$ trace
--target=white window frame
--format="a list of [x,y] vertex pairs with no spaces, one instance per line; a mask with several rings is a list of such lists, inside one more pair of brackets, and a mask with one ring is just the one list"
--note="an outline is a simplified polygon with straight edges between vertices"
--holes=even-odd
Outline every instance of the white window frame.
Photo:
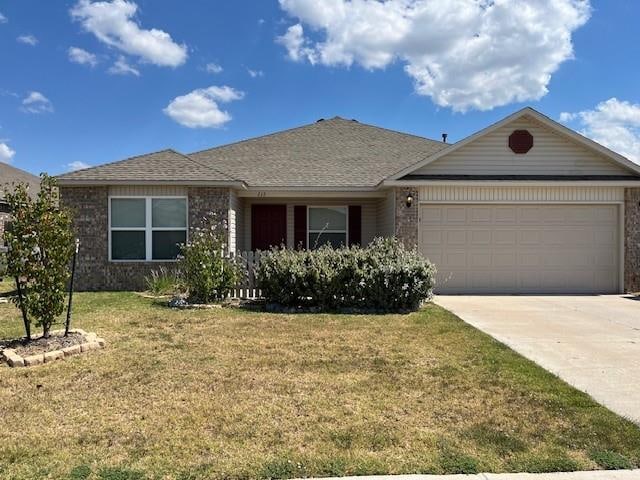
[[[109,262],[118,263],[145,263],[149,262],[158,263],[172,263],[177,261],[177,259],[152,259],[153,235],[153,231],[185,231],[187,242],[189,235],[189,205],[187,196],[137,195],[116,195],[108,197],[108,254]],[[112,227],[111,217],[112,199],[145,199],[145,227]],[[145,231],[145,259],[112,259],[112,231]],[[185,227],[152,227],[152,201],[156,199],[180,199],[185,200],[185,213],[186,217],[185,222]]]
[[[349,247],[349,207],[346,205],[307,205],[307,223],[306,221],[307,229],[306,237],[307,243],[307,249],[312,250],[314,246],[311,245],[309,235],[312,233],[345,233],[345,246]],[[319,230],[313,229],[315,230],[310,229],[310,213],[311,209],[317,209],[320,208],[345,208],[345,229],[343,230],[323,229]]]

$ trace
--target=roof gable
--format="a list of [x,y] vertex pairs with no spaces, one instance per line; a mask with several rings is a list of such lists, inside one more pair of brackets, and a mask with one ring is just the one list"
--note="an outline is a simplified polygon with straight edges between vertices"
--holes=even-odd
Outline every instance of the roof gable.
[[[640,174],[640,166],[595,142],[567,128],[530,108],[526,108],[477,133],[390,177],[391,180],[401,179],[406,176],[431,175],[502,175],[525,176],[538,175],[631,176]],[[533,135],[533,147],[526,153],[514,153],[509,147],[509,137],[515,130],[526,130]]]

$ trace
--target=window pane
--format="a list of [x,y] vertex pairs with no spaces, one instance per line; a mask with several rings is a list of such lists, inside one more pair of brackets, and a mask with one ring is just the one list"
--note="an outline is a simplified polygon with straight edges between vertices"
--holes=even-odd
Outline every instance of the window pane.
[[111,227],[134,227],[145,228],[145,198],[135,199],[115,199],[111,199]]
[[111,236],[112,260],[144,260],[146,256],[145,241],[145,231],[112,231]]
[[152,227],[168,227],[181,228],[186,227],[186,199],[152,199]]
[[346,245],[346,234],[342,233],[328,233],[309,233],[309,248],[312,249],[318,248],[325,244],[330,244],[335,248]]
[[178,244],[185,243],[186,241],[186,231],[154,231],[152,235],[152,258],[155,260],[171,260],[176,258],[179,253],[179,249]]
[[309,230],[346,230],[346,207],[323,207],[321,208],[309,208]]

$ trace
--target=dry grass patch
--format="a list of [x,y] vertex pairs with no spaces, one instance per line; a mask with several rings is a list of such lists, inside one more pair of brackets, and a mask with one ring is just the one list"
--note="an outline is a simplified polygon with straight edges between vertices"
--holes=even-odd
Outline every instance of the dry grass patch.
[[[136,479],[283,478],[309,475],[591,469],[604,465],[640,465],[640,429],[435,305],[411,315],[282,315],[222,309],[203,311],[171,311],[133,293],[77,294],[76,325],[106,338],[107,349],[33,369],[0,369],[0,478],[73,478]],[[13,305],[0,305],[0,338],[11,338],[21,334],[20,315]]]

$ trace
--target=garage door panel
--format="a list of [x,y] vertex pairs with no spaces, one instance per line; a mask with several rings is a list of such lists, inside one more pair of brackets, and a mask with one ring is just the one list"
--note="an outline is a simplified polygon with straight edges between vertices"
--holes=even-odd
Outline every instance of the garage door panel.
[[467,208],[460,206],[456,206],[454,207],[445,207],[444,212],[444,220],[446,224],[467,224]]
[[500,250],[494,252],[492,256],[492,265],[498,268],[506,268],[512,269],[517,266],[517,254],[515,250]]
[[467,232],[464,230],[448,230],[446,233],[446,245],[467,245]]
[[420,212],[420,249],[438,268],[438,291],[442,293],[611,293],[618,291],[619,264],[618,209],[616,205],[487,205],[422,205]]
[[505,230],[500,228],[493,231],[493,243],[497,245],[516,245],[517,241],[517,230]]
[[541,239],[541,232],[538,230],[522,229],[518,229],[518,243],[522,245],[540,245]]
[[492,209],[489,207],[470,207],[471,219],[472,223],[478,223],[485,224],[491,221],[492,217]]
[[442,207],[438,206],[423,206],[421,210],[421,220],[429,224],[440,224],[442,220]]
[[483,229],[481,230],[474,230],[470,232],[471,237],[469,242],[473,245],[491,245],[492,233],[490,229]]
[[487,268],[491,267],[492,263],[492,256],[490,251],[470,251],[468,254],[469,265],[474,268],[481,267]]
[[494,217],[495,223],[505,223],[509,224],[515,222],[517,217],[517,209],[514,207],[494,207]]

